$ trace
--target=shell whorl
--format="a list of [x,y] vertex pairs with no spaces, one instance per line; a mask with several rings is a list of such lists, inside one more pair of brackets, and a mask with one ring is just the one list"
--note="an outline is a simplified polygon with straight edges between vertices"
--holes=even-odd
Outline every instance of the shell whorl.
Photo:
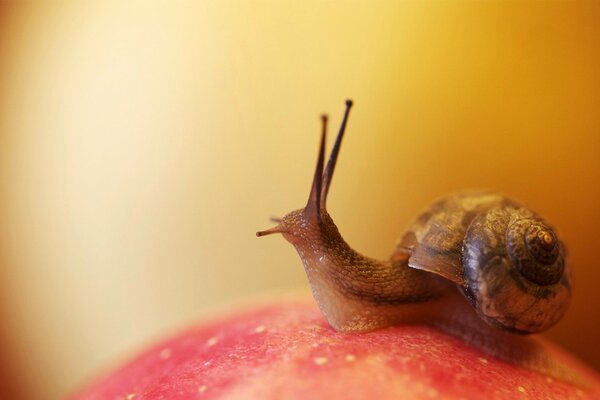
[[550,285],[559,282],[563,274],[564,268],[564,259],[561,255],[560,244],[551,228],[538,219],[524,218],[511,223],[506,232],[506,236],[508,252],[512,262],[522,275],[532,282],[541,285]]
[[470,192],[448,196],[435,203],[416,220],[401,239],[392,258],[406,256],[410,267],[427,271],[455,282],[483,319],[491,324],[509,330],[524,333],[540,332],[555,324],[564,314],[570,301],[571,279],[564,258],[565,254],[564,247],[550,226],[537,215],[508,198],[491,192]]
[[565,268],[563,247],[550,227],[536,215],[527,209],[507,207],[497,207],[479,215],[471,222],[464,239],[462,261],[465,279],[465,294],[486,321],[509,330],[526,333],[540,332],[555,324],[564,315],[570,299],[570,278]]

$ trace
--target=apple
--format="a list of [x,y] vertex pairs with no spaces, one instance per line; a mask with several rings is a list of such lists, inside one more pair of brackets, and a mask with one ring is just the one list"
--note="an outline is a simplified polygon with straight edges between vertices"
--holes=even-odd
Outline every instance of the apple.
[[288,300],[278,299],[202,323],[148,349],[121,367],[96,380],[72,396],[72,400],[81,399],[335,399],[594,399],[600,398],[600,378],[598,374],[541,337],[531,338],[531,353],[526,357],[507,355],[504,361],[480,350],[456,337],[423,324],[408,324],[365,333],[339,333],[329,326],[311,298]]

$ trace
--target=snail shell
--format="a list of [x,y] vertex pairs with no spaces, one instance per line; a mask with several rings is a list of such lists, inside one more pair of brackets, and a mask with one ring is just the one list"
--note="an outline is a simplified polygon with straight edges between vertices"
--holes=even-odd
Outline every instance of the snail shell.
[[413,268],[437,274],[455,283],[485,321],[508,330],[523,333],[533,333],[545,330],[556,323],[564,314],[570,301],[571,287],[570,273],[565,266],[565,249],[550,226],[539,216],[510,199],[494,193],[476,192],[449,196],[437,202],[418,217],[401,239],[392,258],[408,258],[408,265]]

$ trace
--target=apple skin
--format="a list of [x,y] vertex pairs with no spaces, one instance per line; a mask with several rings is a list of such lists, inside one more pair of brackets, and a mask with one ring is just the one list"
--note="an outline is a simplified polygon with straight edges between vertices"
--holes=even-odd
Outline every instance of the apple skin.
[[[509,399],[600,399],[600,376],[580,362],[541,338],[535,338],[537,363],[519,359],[513,363],[502,361],[468,345],[459,339],[425,325],[405,325],[364,333],[345,334],[336,331],[327,324],[315,303],[309,299],[282,300],[277,299],[268,304],[256,305],[190,329],[149,349],[131,361],[74,394],[70,399],[302,399]],[[540,365],[539,359],[550,366],[533,371],[530,365]]]

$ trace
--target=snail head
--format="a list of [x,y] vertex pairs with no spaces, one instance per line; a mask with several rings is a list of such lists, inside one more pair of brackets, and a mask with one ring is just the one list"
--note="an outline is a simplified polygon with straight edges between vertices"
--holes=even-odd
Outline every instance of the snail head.
[[305,207],[287,214],[282,218],[271,218],[277,225],[269,229],[257,232],[258,237],[280,232],[286,239],[292,243],[309,239],[319,237],[324,223],[328,224],[331,220],[326,210],[326,201],[336,164],[351,107],[353,103],[351,100],[346,100],[346,107],[343,119],[326,167],[324,169],[324,164],[327,124],[328,119],[327,115],[322,115],[322,130],[319,154],[309,197]]

